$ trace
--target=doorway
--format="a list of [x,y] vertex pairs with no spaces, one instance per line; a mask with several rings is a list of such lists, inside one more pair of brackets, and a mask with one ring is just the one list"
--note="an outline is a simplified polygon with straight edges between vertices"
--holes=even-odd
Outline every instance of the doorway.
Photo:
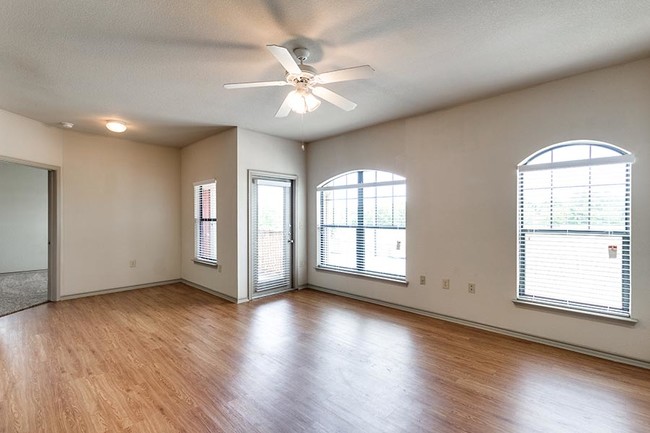
[[54,256],[51,251],[52,231],[56,229],[54,222],[55,196],[55,172],[47,168],[28,165],[10,161],[0,160],[0,317],[44,303],[54,298],[53,291],[55,275],[54,268]]
[[250,171],[249,176],[250,183],[249,206],[250,273],[249,298],[251,299],[292,289],[294,280],[294,189],[296,176]]

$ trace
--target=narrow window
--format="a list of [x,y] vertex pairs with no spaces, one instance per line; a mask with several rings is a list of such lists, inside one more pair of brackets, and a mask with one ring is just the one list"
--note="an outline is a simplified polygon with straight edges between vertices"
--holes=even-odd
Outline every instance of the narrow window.
[[216,180],[201,181],[194,184],[194,209],[195,231],[195,261],[210,264],[217,264],[216,236],[217,219],[216,208]]
[[518,166],[518,299],[539,304],[619,316],[630,317],[631,265],[630,249],[631,243],[631,165],[635,158],[624,150],[604,143],[588,141],[575,141],[552,146],[534,154]]
[[372,170],[356,170],[335,177],[323,183],[317,188],[318,198],[318,267],[324,269],[405,281],[406,183],[405,178],[388,172]]

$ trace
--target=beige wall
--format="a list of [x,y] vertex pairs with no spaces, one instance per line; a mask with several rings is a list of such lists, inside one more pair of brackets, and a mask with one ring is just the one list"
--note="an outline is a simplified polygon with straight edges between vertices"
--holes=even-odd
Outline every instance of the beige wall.
[[[57,180],[59,216],[57,231],[60,272],[57,277],[60,296],[73,296],[81,294],[180,278],[180,150],[176,149],[62,130],[4,111],[0,110],[0,158],[56,169],[59,175]],[[136,260],[136,268],[129,268],[130,260]]]
[[48,170],[0,161],[0,273],[48,269]]
[[[442,111],[396,121],[310,144],[307,151],[309,252],[308,279],[311,284],[394,303],[650,362],[650,290],[650,268],[646,265],[650,259],[650,168],[648,164],[650,146],[650,59],[581,75]],[[640,322],[633,327],[610,321],[515,306],[516,264],[516,167],[525,157],[546,146],[573,139],[592,139],[611,143],[631,151],[638,158],[633,167],[633,244],[633,315]],[[409,287],[313,270],[316,260],[316,186],[333,175],[357,168],[382,169],[406,176],[408,188],[407,271]],[[477,283],[477,294],[467,294],[467,282]],[[442,278],[451,278],[451,290],[441,290]],[[427,275],[427,285],[419,286],[419,275]]]
[[[237,210],[237,133],[234,128],[181,149],[181,206],[182,224],[181,275],[183,279],[223,294],[233,299],[237,299]],[[193,262],[194,252],[193,188],[194,182],[209,179],[217,179],[217,252],[218,268],[199,264]]]
[[0,109],[0,158],[11,158],[41,164],[45,164],[58,167],[62,166],[63,131],[57,128],[47,126],[41,123]]
[[306,182],[305,153],[301,147],[301,143],[238,128],[237,132],[238,152],[238,217],[237,221],[238,241],[238,295],[239,299],[246,299],[248,295],[249,276],[248,237],[248,208],[249,204],[248,193],[248,176],[249,170],[260,171],[297,176],[295,188],[296,208],[296,221],[294,249],[294,264],[297,269],[297,277],[294,283],[297,288],[306,283],[306,229],[305,225],[306,213],[305,199],[306,191]]
[[[56,203],[59,210],[59,220],[55,227],[55,236],[60,239],[61,233],[61,222],[60,213],[62,193],[60,176],[63,163],[63,131],[6,111],[0,110],[0,160],[7,160],[40,167],[44,167],[57,171],[56,183],[58,192]],[[61,256],[61,242],[55,245],[57,268],[60,268]],[[56,292],[61,285],[61,276],[59,272],[51,282]]]
[[[62,251],[62,276],[61,295],[65,296],[176,279],[180,276],[180,149],[157,146],[98,136],[65,131],[64,137],[62,189],[63,193],[63,221],[61,241]],[[136,267],[130,267],[130,260],[136,260]]]
[[[247,170],[254,169],[298,175],[299,236],[307,236],[307,262],[298,245],[299,285],[304,282],[502,328],[650,362],[650,290],[650,268],[645,265],[650,259],[650,169],[647,164],[650,148],[650,59],[580,75],[443,111],[399,120],[308,145],[306,166],[298,143],[235,128],[180,150],[60,130],[4,111],[0,111],[0,158],[60,167],[61,232],[59,245],[62,268],[60,290],[63,296],[179,278],[183,278],[240,300],[247,294]],[[633,285],[632,290],[633,316],[640,321],[634,327],[592,318],[514,306],[516,271],[516,165],[527,156],[545,146],[572,139],[592,139],[611,143],[633,152],[638,159],[633,168]],[[412,282],[406,286],[315,271],[315,186],[333,175],[357,168],[383,169],[406,176],[408,184],[407,278]],[[192,182],[212,177],[218,180],[218,269],[193,264]],[[477,294],[469,295],[465,287],[469,281],[477,283]],[[440,289],[441,278],[451,278],[451,290]],[[418,275],[427,275],[427,286],[417,285]],[[300,195],[307,195],[306,206],[300,205]],[[132,258],[137,261],[136,269],[127,266]]]

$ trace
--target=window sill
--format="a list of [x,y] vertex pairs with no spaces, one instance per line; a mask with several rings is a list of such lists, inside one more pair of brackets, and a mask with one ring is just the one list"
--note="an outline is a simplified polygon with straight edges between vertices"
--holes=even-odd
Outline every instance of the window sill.
[[219,266],[217,262],[211,262],[195,258],[191,260],[196,264],[217,268]]
[[376,275],[359,273],[333,268],[317,266],[313,268],[318,271],[322,271],[337,274],[342,274],[346,276],[357,277],[367,279],[383,281],[405,286],[409,286],[409,282],[405,278],[401,279],[396,277],[382,276],[378,276]]
[[511,300],[515,305],[523,307],[528,307],[554,310],[576,315],[585,316],[606,320],[621,322],[632,326],[639,322],[637,321],[639,320],[629,317],[610,315],[600,313],[567,308],[560,306],[546,304],[516,299]]

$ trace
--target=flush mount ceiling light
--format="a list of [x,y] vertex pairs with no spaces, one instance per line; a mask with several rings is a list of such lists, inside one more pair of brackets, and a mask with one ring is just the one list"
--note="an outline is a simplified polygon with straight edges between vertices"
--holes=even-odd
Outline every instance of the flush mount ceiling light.
[[64,122],[59,122],[59,125],[63,128],[69,129],[73,128],[74,124],[70,122],[68,122],[62,121]]
[[106,128],[113,132],[118,133],[123,133],[127,128],[124,122],[117,121],[111,120],[113,121],[108,121],[106,124]]

